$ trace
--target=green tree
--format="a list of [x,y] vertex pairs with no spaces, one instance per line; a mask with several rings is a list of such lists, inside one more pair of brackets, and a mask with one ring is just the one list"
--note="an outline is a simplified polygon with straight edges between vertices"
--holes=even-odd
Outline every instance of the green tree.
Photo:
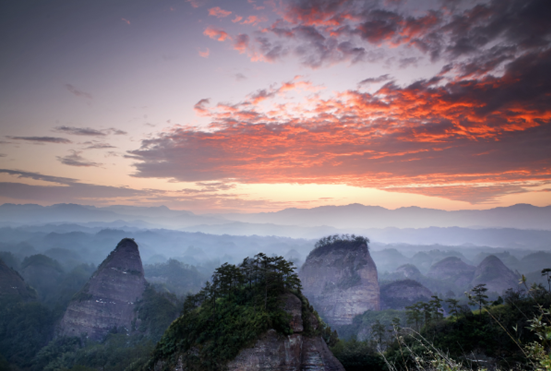
[[454,316],[458,316],[459,314],[459,300],[453,298],[449,298],[444,301],[448,304],[449,313]]
[[479,308],[479,312],[481,315],[482,311],[482,308],[488,304],[488,301],[485,299],[488,299],[488,297],[485,293],[489,290],[486,288],[486,284],[481,284],[477,285],[472,289],[470,291],[467,296],[468,296],[470,305],[477,305]]
[[548,291],[551,292],[551,268],[546,268],[541,271],[541,275],[545,277],[548,283]]

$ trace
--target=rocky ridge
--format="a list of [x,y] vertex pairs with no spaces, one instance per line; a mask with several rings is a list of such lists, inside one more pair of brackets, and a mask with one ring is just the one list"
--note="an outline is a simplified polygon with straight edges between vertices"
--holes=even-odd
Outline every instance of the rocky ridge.
[[380,294],[377,271],[375,264],[369,253],[366,239],[360,238],[355,240],[341,240],[318,247],[309,254],[304,264],[300,269],[299,276],[303,286],[303,293],[310,301],[315,308],[330,326],[351,324],[354,317],[368,310],[380,310]]
[[57,335],[62,336],[79,336],[85,333],[90,339],[101,340],[114,327],[125,328],[129,333],[136,318],[134,308],[135,304],[142,296],[146,286],[143,268],[137,244],[132,239],[126,238],[119,242],[117,246],[101,264],[80,292],[76,294],[70,303],[57,329]]

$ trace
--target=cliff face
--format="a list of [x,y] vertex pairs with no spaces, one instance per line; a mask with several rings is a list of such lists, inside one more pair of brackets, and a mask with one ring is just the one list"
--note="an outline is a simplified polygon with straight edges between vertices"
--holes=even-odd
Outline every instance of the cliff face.
[[376,267],[368,251],[367,244],[354,241],[340,241],[323,247],[314,249],[307,258],[299,273],[303,288],[303,293],[311,302],[320,315],[331,325],[342,325],[351,324],[353,317],[369,309],[374,310],[380,310],[380,294]]
[[57,333],[62,336],[78,336],[85,333],[91,339],[100,340],[114,327],[123,327],[131,332],[132,322],[135,318],[134,303],[141,298],[145,289],[146,283],[137,244],[131,239],[124,238],[101,264],[81,291],[77,293],[69,305],[58,327]]
[[425,301],[430,300],[432,293],[430,290],[417,281],[409,279],[395,281],[381,286],[381,305],[382,309],[402,309],[419,301]]
[[454,284],[458,287],[465,288],[469,286],[474,276],[476,267],[467,264],[457,257],[448,257],[432,265],[427,275],[428,277],[441,280],[448,281]]
[[473,287],[479,284],[485,284],[489,292],[496,292],[500,294],[509,288],[518,288],[518,275],[507,268],[499,258],[493,255],[489,255],[480,263],[476,269],[472,283]]
[[36,291],[27,285],[21,276],[14,270],[9,267],[0,259],[0,303],[24,300],[34,300],[38,297]]

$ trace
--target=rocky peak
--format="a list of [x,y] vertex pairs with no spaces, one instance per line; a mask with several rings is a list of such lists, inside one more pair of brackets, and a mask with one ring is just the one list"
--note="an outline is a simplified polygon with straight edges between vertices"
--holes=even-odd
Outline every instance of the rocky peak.
[[331,326],[351,324],[353,317],[369,309],[374,310],[380,310],[380,296],[377,272],[375,264],[369,253],[366,239],[358,238],[354,240],[339,240],[319,246],[310,253],[300,270],[299,274],[303,287],[303,293],[312,303],[314,307]]
[[476,267],[467,264],[457,257],[451,256],[453,257],[448,257],[432,265],[426,276],[436,279],[448,281],[461,288],[468,287],[472,280],[476,269]]
[[132,329],[132,323],[136,316],[134,309],[134,305],[142,296],[146,286],[143,268],[137,244],[131,238],[124,238],[101,264],[80,292],[76,294],[67,309],[58,327],[58,335],[77,336],[84,334],[95,340],[101,340],[113,327],[124,327],[129,333]]
[[497,257],[493,255],[489,255],[480,263],[476,269],[472,283],[473,287],[479,284],[486,284],[486,286],[490,292],[496,292],[500,294],[509,288],[518,288],[518,275],[506,267],[502,261]]

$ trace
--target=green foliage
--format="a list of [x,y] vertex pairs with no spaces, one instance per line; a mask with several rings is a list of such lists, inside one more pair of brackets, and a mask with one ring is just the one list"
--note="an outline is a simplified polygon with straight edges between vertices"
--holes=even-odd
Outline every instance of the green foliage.
[[[547,334],[546,327],[551,321],[551,316],[546,318],[547,314],[542,312],[542,308],[551,306],[551,294],[541,294],[541,290],[538,286],[537,290],[526,295],[510,290],[505,296],[502,304],[486,307],[474,312],[461,310],[456,308],[454,315],[438,321],[428,321],[420,331],[419,336],[426,340],[436,349],[459,362],[469,363],[467,355],[476,354],[495,359],[502,368],[524,368],[531,362],[527,357],[528,352],[523,348],[522,344],[530,344],[534,346],[531,350],[536,356],[539,351],[547,348],[535,346],[542,343],[542,338],[538,334]],[[418,337],[405,337],[402,349],[396,344],[388,349],[385,356],[397,364],[403,364],[398,368],[413,367],[415,364],[404,364],[402,359],[404,350],[404,344],[410,348],[413,354],[421,354],[426,351],[427,342],[421,347]],[[408,358],[408,362],[413,362],[412,358]],[[483,291],[479,292],[484,295]]]
[[342,364],[346,371],[362,371],[366,370],[377,371],[381,371],[386,370],[384,358],[366,342],[361,342],[354,339],[349,340],[340,340],[333,346],[330,349],[334,355]]
[[282,308],[282,294],[289,292],[300,292],[300,282],[292,264],[279,257],[268,257],[261,253],[252,258],[247,258],[238,266],[225,264],[216,269],[211,282],[207,282],[204,288],[196,294],[187,296],[183,306],[182,315],[174,321],[157,345],[149,364],[151,368],[159,359],[173,365],[181,355],[185,366],[188,370],[220,370],[244,348],[253,344],[262,333],[271,328],[283,334],[292,334],[289,324],[290,316]]
[[19,261],[15,255],[10,252],[4,251],[0,251],[0,260],[1,260],[9,267],[17,271],[18,271],[20,266]]
[[63,273],[64,271],[62,267],[59,262],[45,255],[38,254],[23,258],[21,265],[21,269],[23,270],[28,267],[32,265],[33,266],[41,266],[39,265],[46,266],[52,268],[58,272]]
[[145,276],[148,281],[153,283],[158,286],[164,286],[169,291],[180,296],[184,296],[189,293],[196,293],[207,279],[203,274],[198,271],[196,267],[186,264],[174,259],[170,259],[165,263],[161,263],[146,265],[144,267]]
[[327,236],[322,238],[316,242],[315,247],[310,253],[309,255],[314,257],[323,255],[331,250],[338,249],[353,249],[358,247],[364,245],[368,246],[369,240],[367,237],[344,234],[340,235],[336,234],[336,235]]
[[398,318],[401,324],[405,324],[407,319],[405,311],[390,309],[386,310],[377,311],[369,310],[360,315],[354,317],[351,325],[344,325],[337,328],[340,338],[345,339],[356,339],[360,335],[367,339],[372,337],[372,325],[378,321],[382,325],[383,325],[387,332],[392,330],[393,326],[393,319]]
[[0,307],[0,352],[11,364],[15,364],[22,368],[28,368],[37,352],[48,342],[53,331],[55,318],[51,310],[41,303],[32,302],[30,303],[19,302],[13,304]]
[[486,284],[480,284],[473,287],[467,295],[469,299],[469,304],[472,305],[478,305],[480,313],[482,313],[482,307],[488,304],[488,297],[485,293],[489,290],[486,288]]
[[115,331],[106,337],[104,341],[100,342],[86,341],[85,339],[62,337],[54,340],[39,352],[32,367],[32,371],[42,370],[46,371],[69,370],[77,370],[132,371],[141,369],[146,362],[154,346],[153,342],[141,336],[129,336],[122,330],[120,334]]
[[182,301],[177,298],[174,294],[166,293],[160,293],[155,290],[153,286],[148,285],[141,300],[137,303],[136,308],[140,322],[138,330],[143,333],[147,333],[150,338],[156,342],[160,339],[173,320],[179,316],[182,304]]

